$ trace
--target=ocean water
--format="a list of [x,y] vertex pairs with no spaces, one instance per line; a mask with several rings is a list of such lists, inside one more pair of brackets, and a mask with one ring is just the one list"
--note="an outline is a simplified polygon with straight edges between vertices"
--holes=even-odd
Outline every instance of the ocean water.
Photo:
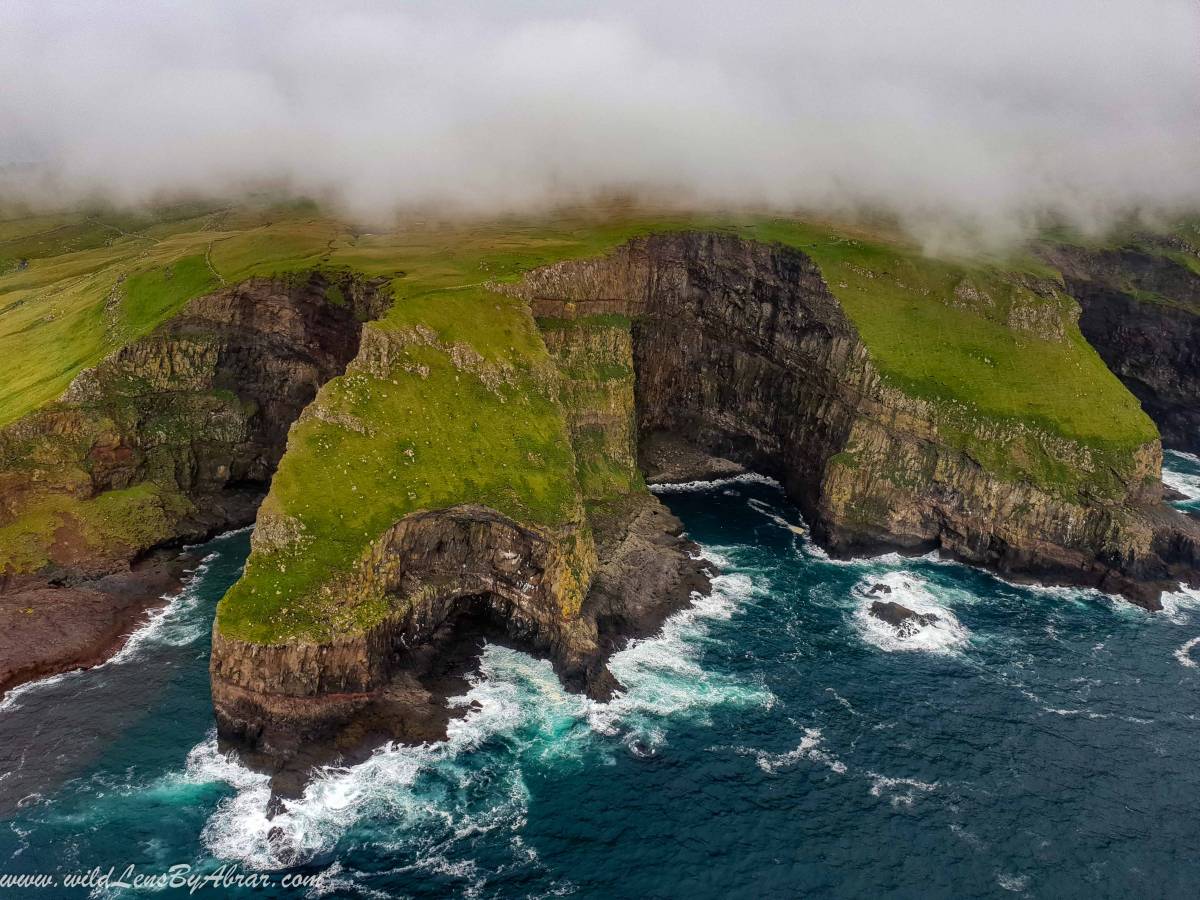
[[1167,450],[1164,454],[1164,482],[1185,496],[1186,499],[1175,502],[1176,506],[1186,511],[1200,512],[1200,458],[1190,453]]
[[[42,682],[6,696],[0,709],[0,873],[65,873],[112,866],[152,875],[186,864],[194,874],[236,870],[271,876],[273,888],[201,890],[197,896],[752,898],[795,897],[1193,897],[1200,886],[1200,594],[1180,592],[1155,616],[1095,592],[1021,587],[934,557],[831,561],[792,527],[802,525],[797,511],[767,482],[744,480],[662,495],[720,571],[711,594],[669,621],[662,634],[616,654],[611,665],[627,690],[610,704],[596,704],[563,692],[547,664],[505,648],[486,647],[479,676],[460,702],[472,708],[441,745],[384,748],[359,766],[322,770],[304,795],[268,821],[266,780],[217,753],[207,687],[208,632],[215,603],[239,571],[249,548],[247,532],[215,539],[191,587],[144,628],[120,657],[99,668]],[[908,638],[865,614],[878,584],[891,598],[939,619]],[[27,891],[39,897],[186,896],[186,891],[107,887]],[[1172,455],[1170,478],[1200,498],[1200,459]],[[278,886],[285,873],[313,879],[300,890]]]

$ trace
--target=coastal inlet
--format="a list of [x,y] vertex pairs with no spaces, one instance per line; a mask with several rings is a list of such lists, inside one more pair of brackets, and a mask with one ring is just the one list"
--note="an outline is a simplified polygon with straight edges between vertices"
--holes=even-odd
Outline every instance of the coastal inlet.
[[[1152,888],[1157,897],[1187,897],[1200,874],[1193,846],[1195,798],[1184,789],[1193,768],[1200,600],[1187,592],[1168,595],[1159,614],[1087,590],[1022,588],[936,557],[831,561],[805,537],[799,512],[769,483],[746,479],[659,493],[719,570],[710,593],[670,620],[661,634],[616,653],[609,664],[626,689],[607,704],[565,692],[547,663],[495,645],[485,648],[479,673],[456,702],[467,709],[443,744],[383,747],[360,765],[323,768],[304,793],[268,819],[268,781],[217,751],[206,682],[209,628],[216,601],[237,576],[248,549],[248,532],[221,537],[202,548],[205,563],[186,592],[149,621],[119,657],[99,668],[29,685],[6,696],[0,716],[0,866],[5,872],[68,871],[125,861],[151,873],[184,862],[203,872],[233,862],[248,870],[317,875],[315,886],[279,896],[608,896],[612,897],[999,896],[1123,897]],[[887,585],[890,600],[938,620],[907,635],[868,614],[875,585]],[[1173,478],[1200,474],[1168,456]]]

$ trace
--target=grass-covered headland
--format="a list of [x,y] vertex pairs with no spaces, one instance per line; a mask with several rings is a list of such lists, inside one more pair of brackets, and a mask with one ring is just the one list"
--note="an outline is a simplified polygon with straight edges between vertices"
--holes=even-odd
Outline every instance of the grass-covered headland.
[[[346,373],[323,386],[313,407],[294,425],[263,511],[289,539],[262,543],[219,609],[220,626],[233,636],[262,643],[292,637],[318,638],[369,622],[381,613],[337,591],[373,540],[406,513],[468,502],[485,504],[525,524],[551,529],[586,524],[586,506],[644,488],[633,461],[629,322],[618,317],[536,322],[526,302],[488,288],[543,264],[600,254],[640,234],[695,228],[731,230],[745,238],[786,244],[809,254],[851,319],[887,385],[932,407],[941,435],[962,445],[982,466],[1058,493],[1112,492],[1133,466],[1132,453],[1158,436],[1154,425],[1078,332],[1074,307],[1055,272],[1029,258],[977,261],[931,259],[899,237],[858,227],[770,218],[663,215],[625,211],[573,211],[542,219],[478,224],[409,222],[387,232],[362,232],[307,205],[222,209],[180,208],[145,217],[94,214],[0,222],[0,426],[16,427],[21,417],[57,399],[80,372],[175,316],[191,299],[252,277],[323,268],[389,279],[392,307],[366,327],[362,352]],[[106,495],[82,501],[51,490],[0,512],[0,568],[25,572],[46,562],[46,548],[64,527],[103,542],[107,533],[143,543],[174,500],[151,481],[124,498]],[[1047,438],[1078,445],[1105,462],[1098,472],[1076,472],[1040,449]],[[54,461],[7,460],[34,479]],[[1005,441],[981,440],[992,425]]]

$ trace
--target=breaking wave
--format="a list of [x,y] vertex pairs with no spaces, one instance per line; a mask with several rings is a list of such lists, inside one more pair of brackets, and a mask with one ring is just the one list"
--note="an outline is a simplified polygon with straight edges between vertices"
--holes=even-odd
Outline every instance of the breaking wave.
[[1193,655],[1194,648],[1200,645],[1200,636],[1189,640],[1179,647],[1173,654],[1182,666],[1189,668],[1197,668],[1198,664]]
[[765,773],[774,775],[805,760],[825,766],[837,774],[846,774],[847,766],[828,751],[822,747],[823,738],[822,731],[817,728],[805,728],[803,737],[797,747],[787,752],[775,753],[743,747],[734,748],[736,753],[754,756],[757,766]]
[[745,574],[715,576],[711,593],[669,619],[658,636],[636,642],[611,657],[610,667],[625,689],[606,704],[565,692],[549,663],[508,648],[488,644],[469,691],[449,702],[468,711],[450,722],[447,741],[419,746],[385,745],[359,765],[319,769],[300,798],[282,801],[282,811],[268,818],[269,780],[219,752],[214,733],[190,752],[182,782],[190,784],[220,782],[235,790],[210,817],[202,835],[205,844],[216,858],[236,860],[255,868],[274,868],[331,852],[344,836],[362,823],[385,820],[394,824],[396,848],[412,852],[429,867],[444,857],[445,847],[475,834],[520,826],[526,814],[529,794],[524,782],[525,758],[579,760],[586,754],[652,756],[668,739],[671,720],[703,721],[716,705],[769,706],[774,698],[764,687],[705,670],[699,661],[713,622],[729,619],[756,588]]
[[1192,588],[1182,584],[1176,591],[1163,593],[1160,599],[1162,606],[1161,615],[1174,624],[1186,624],[1190,619],[1191,611],[1200,608],[1200,589]]
[[657,494],[704,491],[735,484],[756,484],[767,485],[777,488],[782,488],[781,484],[775,479],[758,473],[750,472],[731,477],[709,480],[701,480],[677,483],[664,483],[648,485],[650,491]]
[[1162,473],[1162,479],[1165,484],[1184,495],[1188,501],[1200,499],[1200,458],[1192,454],[1179,451],[1165,450]]

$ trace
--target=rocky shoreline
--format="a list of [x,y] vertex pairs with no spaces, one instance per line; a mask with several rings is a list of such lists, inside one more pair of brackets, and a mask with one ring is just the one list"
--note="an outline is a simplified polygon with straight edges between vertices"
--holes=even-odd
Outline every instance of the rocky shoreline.
[[[0,689],[104,661],[117,651],[147,611],[181,588],[191,558],[178,549],[254,522],[269,480],[285,448],[287,430],[325,381],[341,371],[357,350],[363,320],[377,314],[385,302],[380,283],[337,273],[310,272],[246,282],[193,300],[176,318],[80,373],[60,400],[0,430],[0,527],[28,517],[52,521],[33,553],[43,559],[23,570],[0,567]],[[102,514],[91,513],[89,504],[116,496],[125,497]]]
[[[665,432],[684,437],[706,454],[776,477],[805,515],[819,544],[838,558],[892,551],[919,555],[934,550],[1016,580],[1099,588],[1155,610],[1162,592],[1200,580],[1200,531],[1194,521],[1163,504],[1159,478],[1161,447],[1156,440],[1126,451],[1118,474],[1083,443],[948,411],[897,389],[882,377],[854,325],[813,261],[800,251],[717,234],[687,233],[638,238],[602,258],[563,262],[530,272],[517,290],[542,315],[569,319],[601,312],[631,319],[640,436]],[[979,446],[1021,444],[1042,454],[1053,469],[1115,475],[1107,485],[1093,478],[1079,490],[982,465]],[[693,463],[680,469],[712,478],[713,469]]]
[[[314,764],[359,759],[385,741],[418,743],[444,739],[485,640],[548,658],[565,687],[603,703],[620,689],[606,661],[632,638],[648,636],[709,585],[708,565],[646,484],[705,481],[761,472],[776,478],[805,516],[815,541],[837,557],[936,551],[1016,580],[1095,587],[1155,610],[1162,591],[1200,580],[1200,524],[1163,504],[1160,443],[1141,437],[1110,452],[1064,435],[969,413],[900,389],[883,376],[850,316],[813,260],[798,250],[711,233],[681,233],[638,238],[601,258],[554,264],[496,288],[522,301],[514,323],[535,331],[537,384],[556,412],[546,418],[571,445],[569,462],[546,477],[574,494],[557,514],[540,518],[495,492],[489,502],[471,479],[429,502],[396,507],[358,533],[352,562],[290,596],[270,580],[242,597],[240,612],[214,625],[210,680],[220,740],[273,777],[277,795],[296,793]],[[249,281],[192,302],[181,316],[78,376],[62,401],[0,432],[0,450],[15,463],[0,487],[0,512],[10,519],[54,501],[61,521],[35,574],[10,575],[0,587],[0,611],[13,625],[0,643],[7,684],[101,661],[157,599],[179,587],[187,564],[171,547],[251,521],[296,428],[323,422],[345,441],[392,427],[382,412],[373,423],[319,399],[322,386],[344,374],[363,389],[359,411],[407,379],[424,384],[443,355],[455,380],[479,381],[480,411],[508,402],[518,369],[489,363],[466,342],[445,343],[423,324],[409,331],[364,328],[391,303],[383,281],[316,271]],[[272,493],[259,517],[250,564],[271,555],[278,576],[323,539]],[[100,497],[120,497],[128,519],[158,515],[157,531],[125,541],[87,539],[87,504]],[[1075,321],[1021,308],[1038,340],[1060,340]],[[1058,310],[1056,288],[1030,281],[1034,310]],[[285,615],[308,598],[322,613],[294,628]],[[515,467],[543,467],[547,458],[528,448]],[[408,466],[422,448],[407,448],[398,465]],[[333,547],[350,532],[333,527]],[[1016,445],[998,462],[989,452]]]
[[199,561],[195,555],[166,552],[156,553],[123,572],[60,587],[43,579],[27,577],[11,579],[0,594],[0,677],[0,694],[23,684],[66,672],[100,665],[118,653],[149,612],[166,603],[185,586],[188,570]]
[[91,668],[112,658],[145,620],[146,615],[168,603],[184,589],[201,558],[190,548],[227,531],[252,525],[262,494],[234,491],[212,499],[208,509],[180,524],[178,537],[131,560],[115,563],[109,560],[101,570],[89,570],[84,560],[73,566],[55,566],[39,573],[0,577],[0,694],[26,683],[74,670]]

